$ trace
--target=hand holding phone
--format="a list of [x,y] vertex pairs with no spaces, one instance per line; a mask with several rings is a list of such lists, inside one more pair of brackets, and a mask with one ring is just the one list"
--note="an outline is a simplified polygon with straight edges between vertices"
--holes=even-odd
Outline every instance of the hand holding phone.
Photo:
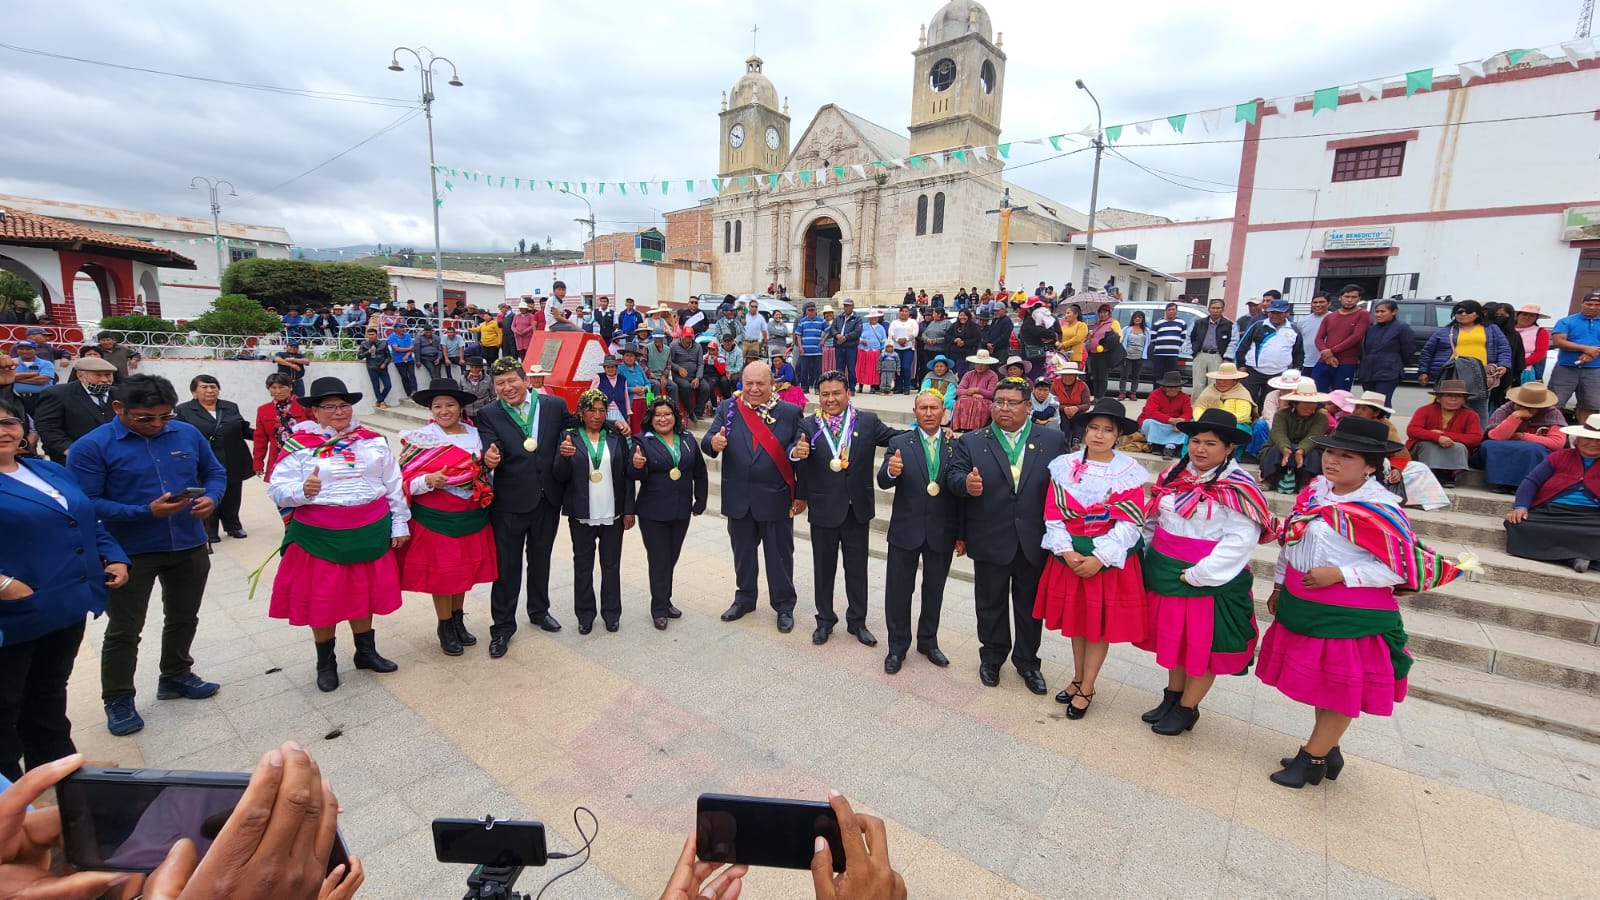
[[890,866],[885,825],[879,817],[855,813],[847,800],[837,791],[830,791],[830,806],[836,817],[847,861],[841,874],[839,864],[829,843],[820,837],[815,840],[815,854],[810,866],[817,900],[864,897],[906,900],[907,892],[903,877]]
[[75,754],[34,768],[0,794],[0,896],[17,896],[29,891],[42,895],[99,896],[128,878],[127,874],[115,872],[83,872],[64,874],[50,870],[52,851],[61,838],[62,822],[59,807],[27,808],[46,791],[82,765],[83,755]]

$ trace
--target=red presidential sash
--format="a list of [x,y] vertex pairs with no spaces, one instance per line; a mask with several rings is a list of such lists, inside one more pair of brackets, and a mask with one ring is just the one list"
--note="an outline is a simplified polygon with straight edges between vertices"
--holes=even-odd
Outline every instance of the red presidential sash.
[[779,444],[768,425],[746,404],[736,399],[732,402],[749,430],[753,440],[771,458],[787,485],[792,499],[796,490],[796,480],[794,470],[787,453]]

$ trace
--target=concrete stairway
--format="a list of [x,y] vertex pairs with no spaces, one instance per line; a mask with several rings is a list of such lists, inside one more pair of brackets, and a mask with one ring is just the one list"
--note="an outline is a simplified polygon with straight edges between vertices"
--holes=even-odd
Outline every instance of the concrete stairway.
[[[1420,661],[1411,674],[1412,693],[1419,696],[1600,743],[1600,574],[1580,575],[1562,567],[1514,558],[1505,553],[1501,518],[1510,498],[1465,485],[1453,491],[1453,507],[1435,512],[1406,510],[1419,534],[1451,557],[1468,548],[1479,556],[1486,570],[1473,581],[1462,581],[1402,601],[1411,651]],[[364,418],[368,425],[391,435],[427,422],[426,412],[406,400]],[[1276,557],[1275,545],[1257,549],[1252,565],[1256,577],[1257,613],[1263,628],[1270,619],[1265,607]],[[891,500],[888,492],[880,492],[878,516],[871,525],[876,537],[886,532]],[[710,515],[720,509],[718,461],[712,461]],[[950,575],[955,581],[972,582],[971,561],[957,559]],[[1269,494],[1275,513],[1287,514],[1293,499],[1289,495]],[[885,420],[898,427],[910,426],[909,416],[884,413]],[[868,548],[873,557],[886,557],[885,543],[880,536]],[[1140,454],[1141,461],[1154,472],[1166,465],[1157,457]],[[797,538],[808,540],[808,526],[803,515],[795,524]]]

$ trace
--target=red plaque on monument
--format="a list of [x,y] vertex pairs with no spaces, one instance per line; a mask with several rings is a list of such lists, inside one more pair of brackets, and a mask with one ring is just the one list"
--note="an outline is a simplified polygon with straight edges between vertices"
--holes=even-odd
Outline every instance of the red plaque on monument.
[[537,364],[550,373],[546,380],[546,393],[561,397],[572,412],[576,412],[578,399],[582,392],[590,387],[602,369],[601,363],[607,352],[605,343],[599,335],[585,332],[551,331],[538,330],[533,332],[523,363],[525,371]]

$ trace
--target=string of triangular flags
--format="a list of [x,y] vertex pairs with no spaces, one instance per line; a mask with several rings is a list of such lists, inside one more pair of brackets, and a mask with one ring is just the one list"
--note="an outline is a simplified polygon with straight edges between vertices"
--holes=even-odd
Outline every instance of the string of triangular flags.
[[[432,167],[444,179],[439,203],[460,184],[516,190],[563,192],[572,194],[621,196],[684,193],[767,190],[878,178],[896,169],[930,172],[994,161],[1008,161],[1015,146],[1048,144],[1059,153],[1064,142],[1093,139],[1097,131],[1092,125],[1072,131],[982,146],[843,165],[730,177],[648,178],[618,180],[508,176],[442,165]],[[1105,141],[1118,144],[1129,127],[1139,136],[1150,136],[1162,124],[1176,135],[1185,135],[1192,121],[1198,120],[1208,135],[1242,124],[1255,125],[1264,107],[1274,107],[1279,115],[1292,115],[1304,92],[1269,101],[1258,100],[1104,127]],[[1388,87],[1403,88],[1405,97],[1434,90],[1437,77],[1450,78],[1430,67],[1395,75],[1311,91],[1310,115],[1338,111],[1342,96],[1356,96],[1363,103],[1381,98]],[[1470,80],[1484,77],[1489,66],[1504,55],[1504,66],[1568,64],[1574,67],[1597,55],[1595,37],[1559,43],[1559,55],[1534,48],[1514,49],[1487,59],[1460,63],[1455,68],[1456,85],[1465,86]]]

